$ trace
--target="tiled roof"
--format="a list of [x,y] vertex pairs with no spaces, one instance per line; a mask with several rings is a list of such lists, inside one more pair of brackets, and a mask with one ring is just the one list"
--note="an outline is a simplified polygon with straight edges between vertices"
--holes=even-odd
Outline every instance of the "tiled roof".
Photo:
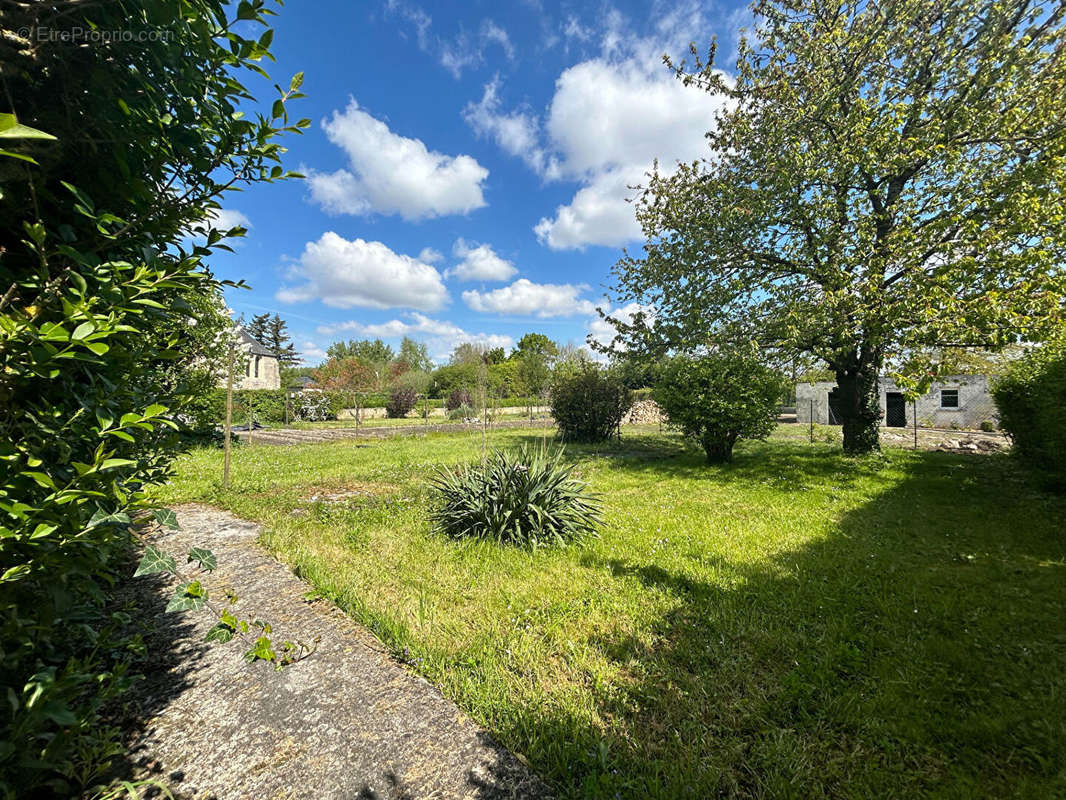
[[246,349],[250,354],[271,357],[275,357],[274,353],[264,345],[255,339],[241,326],[238,330],[242,344],[248,345]]

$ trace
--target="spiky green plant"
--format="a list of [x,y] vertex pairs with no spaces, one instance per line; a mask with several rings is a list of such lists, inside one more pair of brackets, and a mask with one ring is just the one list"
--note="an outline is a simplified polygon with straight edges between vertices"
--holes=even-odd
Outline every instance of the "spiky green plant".
[[481,464],[474,464],[455,470],[442,468],[430,483],[437,499],[429,517],[439,531],[452,538],[474,537],[501,543],[533,548],[572,543],[594,535],[602,517],[599,498],[589,493],[586,484],[571,477],[573,467],[562,464],[562,451],[522,447],[514,454],[496,450]]

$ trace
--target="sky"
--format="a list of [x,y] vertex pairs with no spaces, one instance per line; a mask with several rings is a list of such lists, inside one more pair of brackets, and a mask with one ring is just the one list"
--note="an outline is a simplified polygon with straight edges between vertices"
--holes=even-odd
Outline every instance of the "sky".
[[[322,0],[286,4],[275,19],[274,64],[265,64],[274,81],[287,86],[290,75],[303,70],[305,99],[290,102],[290,114],[313,120],[303,136],[285,136],[285,167],[305,174],[307,179],[252,186],[223,198],[220,225],[244,224],[249,231],[231,253],[214,253],[209,264],[220,278],[247,281],[252,290],[228,290],[226,300],[236,314],[278,313],[285,320],[306,364],[318,364],[332,341],[376,337],[396,345],[404,334],[426,343],[434,360],[442,362],[464,340],[508,349],[527,331],[541,332],[560,342],[585,343],[588,336],[609,340],[610,331],[595,309],[624,316],[633,310],[610,296],[610,269],[626,248],[639,253],[642,239],[631,198],[656,159],[662,169],[703,156],[719,100],[677,81],[661,61],[663,53],[684,57],[692,41],[704,52],[713,35],[719,39],[719,66],[729,73],[737,38],[750,19],[744,7],[706,3],[554,3],[543,0],[449,3],[406,0]],[[252,79],[246,82],[266,105],[273,100],[272,90]]]

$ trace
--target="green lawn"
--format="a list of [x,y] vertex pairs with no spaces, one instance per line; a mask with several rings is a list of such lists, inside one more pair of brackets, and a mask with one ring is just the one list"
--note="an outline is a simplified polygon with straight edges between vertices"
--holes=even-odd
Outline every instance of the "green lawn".
[[[427,529],[425,482],[437,465],[476,458],[481,437],[462,434],[290,447],[238,448],[233,458],[234,489],[220,492],[221,454],[200,450],[182,459],[163,502],[204,501],[265,524],[265,544],[532,764],[563,797],[1033,797],[1066,797],[1066,501],[1031,489],[1008,457],[889,451],[883,459],[846,460],[827,442],[811,444],[783,429],[768,443],[742,444],[732,465],[707,468],[697,452],[649,429],[604,447],[570,447],[580,475],[605,499],[607,523],[600,539],[579,548],[537,553],[443,539]],[[509,448],[538,435],[522,430],[492,433],[491,444]],[[344,489],[361,491],[335,503],[307,498]]]

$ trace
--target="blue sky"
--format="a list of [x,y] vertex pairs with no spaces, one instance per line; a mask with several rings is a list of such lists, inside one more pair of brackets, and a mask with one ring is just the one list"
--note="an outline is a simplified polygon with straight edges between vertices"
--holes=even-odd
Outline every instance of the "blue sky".
[[[712,35],[719,37],[723,69],[748,16],[743,8],[708,4],[510,2],[422,3],[394,0],[322,2],[285,5],[276,19],[272,76],[283,85],[294,72],[304,71],[306,99],[292,103],[294,116],[313,119],[305,135],[287,137],[286,167],[306,173],[307,180],[259,186],[223,198],[222,223],[246,223],[249,233],[232,254],[213,255],[210,265],[220,277],[247,280],[252,291],[229,291],[226,301],[236,313],[278,312],[288,323],[297,347],[313,365],[333,340],[379,336],[394,343],[405,334],[428,344],[432,357],[441,361],[462,340],[508,347],[528,330],[540,331],[563,343],[607,334],[594,309],[620,310],[606,295],[610,268],[626,246],[639,248],[640,234],[627,198],[655,159],[665,166],[700,156],[719,101],[675,81],[659,60],[664,52],[683,56],[692,40],[704,50]],[[249,82],[262,100],[271,101],[270,91]]]

